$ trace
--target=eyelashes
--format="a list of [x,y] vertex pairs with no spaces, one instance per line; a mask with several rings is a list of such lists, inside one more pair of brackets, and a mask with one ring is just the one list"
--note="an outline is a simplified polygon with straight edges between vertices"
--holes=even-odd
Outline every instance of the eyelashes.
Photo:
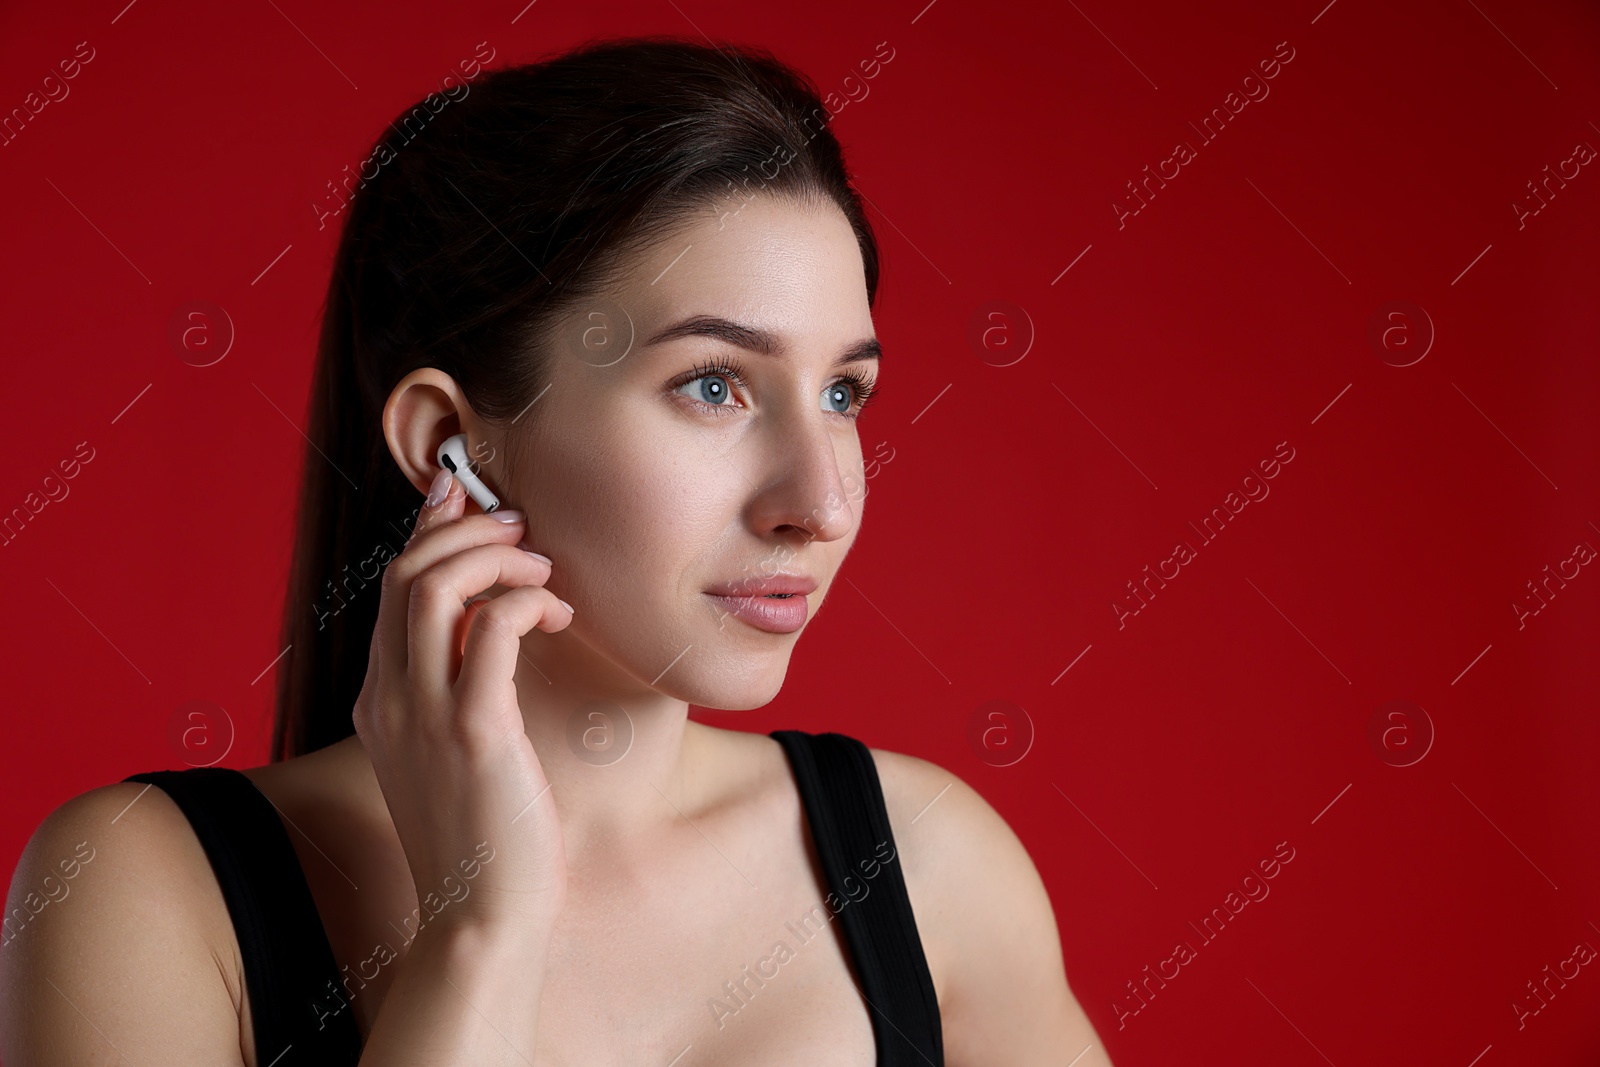
[[880,389],[874,380],[857,371],[851,370],[840,375],[836,380],[849,383],[856,394],[858,399],[857,418]]
[[[675,391],[685,385],[706,377],[721,377],[747,389],[750,384],[741,365],[733,361],[721,360],[700,362],[689,372],[676,378],[669,387]],[[834,378],[828,385],[830,390],[841,384],[847,384],[854,395],[851,412],[834,412],[853,419],[859,418],[870,401],[881,391],[881,387],[872,379],[857,370],[848,370]],[[691,398],[706,407],[719,408],[728,406]]]

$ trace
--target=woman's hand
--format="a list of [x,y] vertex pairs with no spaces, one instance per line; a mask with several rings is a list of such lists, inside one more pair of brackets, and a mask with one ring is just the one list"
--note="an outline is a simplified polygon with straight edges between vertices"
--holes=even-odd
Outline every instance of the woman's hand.
[[[465,513],[466,494],[457,480],[442,472],[449,491],[435,507],[424,505],[408,545],[386,567],[367,674],[353,711],[355,729],[372,764],[413,876],[424,922],[438,909],[438,922],[468,926],[544,949],[565,897],[566,868],[563,838],[546,776],[525,731],[513,680],[522,636],[532,628],[557,633],[572,621],[572,610],[545,588],[552,565],[516,545],[526,529],[520,512]],[[497,583],[510,589],[492,600],[468,606],[463,603]],[[442,483],[436,481],[429,499],[437,498]]]

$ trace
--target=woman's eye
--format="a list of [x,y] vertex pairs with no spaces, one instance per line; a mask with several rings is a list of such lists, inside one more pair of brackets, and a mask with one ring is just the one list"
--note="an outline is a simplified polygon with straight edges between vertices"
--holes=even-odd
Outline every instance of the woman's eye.
[[832,411],[842,414],[850,414],[855,398],[853,387],[845,382],[836,382],[827,387],[822,394],[822,408],[826,411]]
[[728,406],[726,402],[732,393],[729,380],[724,374],[705,374],[684,383],[676,388],[678,392],[689,391],[684,394],[713,406]]

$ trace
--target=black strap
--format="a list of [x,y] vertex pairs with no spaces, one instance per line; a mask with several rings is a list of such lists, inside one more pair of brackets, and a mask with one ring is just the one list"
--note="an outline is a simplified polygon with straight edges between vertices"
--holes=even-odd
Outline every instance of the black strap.
[[340,984],[336,961],[298,858],[275,807],[246,775],[230,768],[197,767],[180,771],[162,770],[131,775],[123,781],[152,783],[165,791],[186,815],[207,855],[230,912],[241,953],[259,1067],[348,1067],[359,1063],[361,1040],[346,988]]
[[872,1011],[878,1067],[943,1067],[942,1029],[937,998],[907,893],[876,768],[868,747],[857,739],[837,733],[812,734],[795,730],[778,730],[769,735],[781,743],[793,770],[817,852],[832,895],[827,906],[838,913],[861,983],[862,994]]

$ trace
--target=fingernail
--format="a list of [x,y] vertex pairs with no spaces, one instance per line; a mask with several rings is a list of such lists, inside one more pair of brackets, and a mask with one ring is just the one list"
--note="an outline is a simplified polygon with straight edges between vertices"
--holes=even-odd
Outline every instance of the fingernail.
[[516,510],[498,510],[490,513],[490,517],[500,522],[508,524],[517,523],[523,521],[523,512]]
[[441,469],[437,474],[430,487],[429,492],[425,500],[425,507],[435,508],[442,504],[448,494],[451,480],[451,472],[446,469]]
[[571,613],[575,614],[575,611],[570,604],[563,600],[559,600],[569,611]]
[[553,561],[547,556],[526,548],[521,549],[531,556],[553,566]]

